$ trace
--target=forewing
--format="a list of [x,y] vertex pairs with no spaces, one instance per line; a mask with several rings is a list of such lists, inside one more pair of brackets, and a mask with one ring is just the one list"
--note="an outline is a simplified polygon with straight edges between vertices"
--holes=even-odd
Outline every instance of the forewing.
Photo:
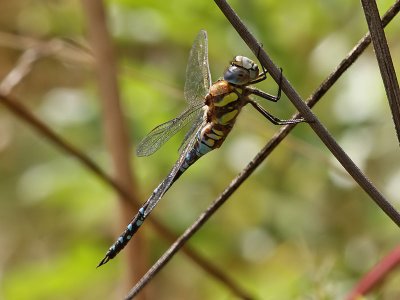
[[198,116],[198,112],[203,105],[202,103],[195,106],[190,107],[183,112],[177,117],[156,127],[138,144],[136,152],[137,156],[147,156],[152,154],[155,152],[166,142],[182,128]]
[[211,80],[208,59],[208,41],[206,31],[201,30],[198,34],[192,46],[186,71],[186,79],[184,91],[184,96],[190,106],[179,116],[171,120],[156,127],[139,143],[136,151],[138,156],[148,156],[155,152],[184,126],[197,117],[198,118],[194,124],[186,135],[181,147],[188,144],[189,139],[194,131],[202,121],[202,115],[198,111],[204,104],[205,97],[209,91],[211,84]]
[[204,102],[204,99],[208,92],[211,85],[211,79],[208,61],[208,41],[207,34],[205,30],[201,30],[198,34],[192,46],[190,53],[186,71],[186,80],[185,84],[184,93],[185,98],[189,103],[190,105],[194,105],[195,103]]

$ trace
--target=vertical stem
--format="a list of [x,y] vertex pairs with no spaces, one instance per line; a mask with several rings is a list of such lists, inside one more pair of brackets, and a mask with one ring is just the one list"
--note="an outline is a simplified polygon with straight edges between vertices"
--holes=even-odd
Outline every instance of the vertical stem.
[[[83,0],[82,3],[87,17],[89,38],[90,38],[94,55],[97,63],[97,70],[103,115],[105,136],[107,145],[112,157],[115,175],[118,182],[134,196],[137,190],[134,184],[133,176],[129,166],[130,161],[128,136],[121,108],[114,52],[110,36],[107,27],[104,9],[102,1],[94,0]],[[143,255],[140,245],[140,235],[126,249],[125,253],[127,261],[126,266],[128,281],[137,281],[145,270]],[[122,217],[121,221],[124,225],[129,223],[132,215],[132,204],[126,199],[120,198],[119,204]]]
[[383,28],[376,2],[373,0],[361,0],[365,15],[368,25],[373,45],[383,81],[391,110],[394,123],[398,139],[400,143],[400,91],[398,82],[389,49]]

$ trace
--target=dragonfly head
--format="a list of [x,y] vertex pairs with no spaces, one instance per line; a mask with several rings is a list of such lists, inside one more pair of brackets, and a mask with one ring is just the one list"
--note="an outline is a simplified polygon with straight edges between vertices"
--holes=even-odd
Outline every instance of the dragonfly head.
[[259,69],[257,65],[253,61],[246,57],[242,56],[235,56],[233,60],[231,61],[230,65],[227,69],[224,74],[224,79],[230,83],[238,85],[245,85],[254,80],[259,76]]

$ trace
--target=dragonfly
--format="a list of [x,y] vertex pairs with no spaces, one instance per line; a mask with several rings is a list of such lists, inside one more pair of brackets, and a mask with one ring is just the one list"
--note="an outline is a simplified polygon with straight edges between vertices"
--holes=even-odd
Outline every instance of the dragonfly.
[[251,86],[265,80],[268,72],[262,67],[261,73],[256,63],[244,56],[235,56],[224,73],[222,78],[212,84],[208,60],[208,40],[206,30],[201,30],[195,39],[190,52],[186,73],[186,80],[184,88],[184,97],[187,102],[187,108],[177,117],[156,127],[139,143],[136,151],[138,156],[149,156],[155,152],[182,128],[191,123],[191,125],[179,149],[180,156],[165,179],[161,182],[142,206],[121,235],[109,249],[98,267],[112,259],[125,247],[160,200],[177,179],[193,164],[201,157],[211,151],[220,147],[232,129],[241,110],[245,105],[250,104],[267,119],[274,124],[279,125],[295,124],[305,121],[301,118],[282,120],[272,115],[249,96],[254,95],[269,101],[277,102],[281,96],[281,79],[276,97]]

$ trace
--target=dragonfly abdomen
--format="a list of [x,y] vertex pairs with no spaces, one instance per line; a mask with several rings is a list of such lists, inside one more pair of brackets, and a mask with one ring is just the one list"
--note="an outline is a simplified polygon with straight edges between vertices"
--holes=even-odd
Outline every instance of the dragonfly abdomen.
[[144,221],[145,219],[144,211],[144,207],[142,207],[137,214],[117,240],[109,249],[106,254],[106,255],[103,260],[99,263],[98,267],[106,263],[111,259],[115,257],[128,243],[132,237],[136,232]]

